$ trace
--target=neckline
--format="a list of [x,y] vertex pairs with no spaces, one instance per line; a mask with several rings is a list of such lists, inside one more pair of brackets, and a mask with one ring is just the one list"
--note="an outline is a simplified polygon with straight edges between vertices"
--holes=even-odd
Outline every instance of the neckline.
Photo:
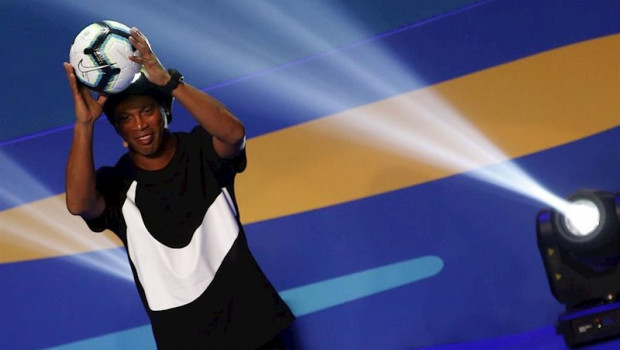
[[136,172],[137,176],[142,180],[146,182],[155,182],[159,179],[168,178],[178,172],[178,167],[175,165],[179,163],[182,152],[181,149],[185,142],[181,142],[182,138],[178,133],[171,133],[171,137],[176,137],[176,148],[173,155],[170,160],[163,168],[155,170],[147,170],[139,167],[131,161],[131,163]]

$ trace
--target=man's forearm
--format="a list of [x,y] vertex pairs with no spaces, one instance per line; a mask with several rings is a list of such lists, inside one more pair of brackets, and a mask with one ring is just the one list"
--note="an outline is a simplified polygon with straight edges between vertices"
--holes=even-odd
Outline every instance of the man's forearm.
[[66,169],[66,204],[69,211],[75,215],[80,215],[87,218],[99,215],[102,211],[104,207],[100,207],[102,201],[96,189],[96,183],[93,156],[93,123],[83,123],[77,122],[74,127],[74,134]]
[[245,135],[245,128],[241,121],[234,116],[220,101],[188,84],[182,83],[173,91],[173,95],[194,117],[202,127],[222,143],[223,148],[229,148],[223,152],[229,151],[238,151]]

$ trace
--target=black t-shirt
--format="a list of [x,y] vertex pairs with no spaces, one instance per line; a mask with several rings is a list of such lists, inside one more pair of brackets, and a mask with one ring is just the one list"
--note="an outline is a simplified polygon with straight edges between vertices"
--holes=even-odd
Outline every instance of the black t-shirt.
[[97,171],[97,188],[106,200],[106,209],[100,218],[85,221],[93,231],[111,230],[116,233],[125,245],[138,290],[150,318],[158,349],[252,349],[268,341],[288,325],[294,318],[287,305],[283,302],[250,253],[239,217],[234,191],[234,176],[246,168],[245,150],[234,160],[219,159],[213,148],[212,136],[199,126],[190,133],[176,133],[171,136],[178,138],[177,149],[169,164],[161,170],[147,171],[135,167],[127,155],[123,156],[114,167],[103,167]]

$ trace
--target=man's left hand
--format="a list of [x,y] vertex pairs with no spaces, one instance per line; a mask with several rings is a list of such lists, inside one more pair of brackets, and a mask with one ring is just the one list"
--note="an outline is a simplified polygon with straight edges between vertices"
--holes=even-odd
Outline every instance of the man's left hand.
[[149,81],[158,86],[164,86],[167,84],[171,77],[167,70],[163,66],[153,51],[147,38],[135,27],[130,29],[130,35],[129,39],[131,43],[138,51],[140,55],[129,56],[130,60],[139,64],[142,65],[144,73]]

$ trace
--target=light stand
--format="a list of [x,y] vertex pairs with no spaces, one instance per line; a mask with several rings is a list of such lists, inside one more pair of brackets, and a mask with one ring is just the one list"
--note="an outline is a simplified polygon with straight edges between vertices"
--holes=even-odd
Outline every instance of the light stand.
[[552,293],[559,302],[565,305],[566,311],[558,317],[556,331],[563,336],[567,345],[572,347],[620,335],[620,303],[616,302],[620,291],[620,217],[617,204],[619,197],[609,192],[590,190],[581,190],[567,198],[567,206],[561,212],[555,209],[544,209],[538,213],[536,223],[538,245],[543,261]]

